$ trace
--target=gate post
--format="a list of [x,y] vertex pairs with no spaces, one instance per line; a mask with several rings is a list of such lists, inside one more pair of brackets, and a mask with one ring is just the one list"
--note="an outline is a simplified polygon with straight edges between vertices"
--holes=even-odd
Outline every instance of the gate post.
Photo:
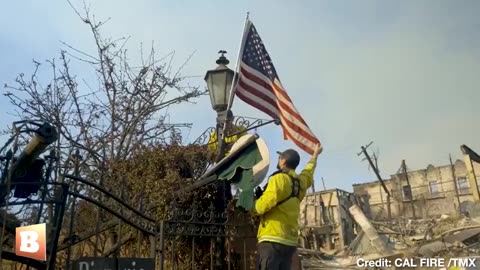
[[162,220],[161,219],[160,223],[158,235],[159,237],[159,250],[158,248],[159,256],[159,269],[162,270],[164,269],[164,236],[165,232],[164,227],[164,221]]
[[156,240],[155,242],[156,236],[149,236],[150,248],[150,257],[155,259],[156,254],[155,249],[156,251]]
[[54,220],[55,231],[55,235],[52,242],[50,250],[51,252],[47,268],[49,270],[55,270],[56,259],[57,251],[58,241],[60,234],[63,218],[67,200],[69,188],[69,185],[62,183],[61,186],[61,192],[57,198],[56,194],[56,200],[61,200],[60,202],[56,201]]

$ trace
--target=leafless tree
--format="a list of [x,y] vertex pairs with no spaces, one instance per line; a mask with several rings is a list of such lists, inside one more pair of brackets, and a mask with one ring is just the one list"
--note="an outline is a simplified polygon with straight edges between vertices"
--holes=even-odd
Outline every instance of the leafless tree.
[[[59,59],[54,59],[43,62],[33,60],[34,70],[30,75],[20,74],[13,84],[6,84],[4,94],[16,109],[14,115],[20,119],[44,121],[54,125],[61,136],[55,145],[56,161],[52,178],[59,182],[67,181],[63,176],[67,174],[76,174],[104,187],[134,205],[147,195],[155,196],[154,192],[166,186],[156,184],[160,173],[155,171],[139,179],[128,173],[121,166],[130,166],[124,162],[141,159],[147,149],[155,149],[155,156],[164,168],[163,177],[175,180],[180,174],[177,169],[182,162],[190,163],[195,168],[202,168],[206,166],[205,149],[188,145],[189,153],[181,143],[181,128],[189,128],[191,123],[169,123],[167,109],[173,105],[193,101],[206,92],[197,86],[189,86],[188,77],[181,74],[182,70],[187,61],[176,70],[172,65],[173,53],[158,59],[153,49],[144,57],[142,52],[141,62],[137,67],[128,60],[126,46],[128,38],[112,39],[102,37],[101,28],[108,21],[98,22],[86,6],[81,12],[71,6],[91,32],[96,50],[96,54],[89,54],[64,42],[65,50],[61,51]],[[77,234],[82,236],[82,229],[95,227],[102,228],[112,225],[112,218],[99,211],[95,211],[83,202],[78,202],[76,206]],[[115,238],[109,246],[104,244],[109,234],[97,235],[96,239],[91,238],[86,239],[89,247],[82,246],[77,249],[77,255],[86,253],[85,248],[95,251],[107,256],[119,250],[119,246],[133,240],[142,241],[133,231],[129,231],[122,240]],[[88,81],[80,78],[71,71],[75,63],[90,66],[96,75],[96,80]],[[102,201],[108,201],[94,191],[83,188],[72,182],[71,186],[76,192],[96,197]],[[73,210],[73,199],[69,202],[64,224],[69,224],[68,217]],[[54,212],[50,206],[45,213],[38,213],[49,220]],[[66,230],[62,230],[62,241],[67,241]],[[120,222],[116,221],[117,231],[124,229]],[[50,76],[44,74],[39,71],[50,71]],[[147,185],[152,189],[142,192]],[[176,172],[175,178],[168,169]],[[173,162],[172,167],[164,162]],[[65,260],[60,256],[59,261]],[[166,191],[160,194],[170,193]]]

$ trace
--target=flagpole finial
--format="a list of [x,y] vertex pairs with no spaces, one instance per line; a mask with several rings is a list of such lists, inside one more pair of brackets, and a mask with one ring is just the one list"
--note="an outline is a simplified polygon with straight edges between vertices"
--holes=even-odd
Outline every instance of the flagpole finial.
[[246,19],[249,20],[249,17],[250,13],[248,10],[246,13]]

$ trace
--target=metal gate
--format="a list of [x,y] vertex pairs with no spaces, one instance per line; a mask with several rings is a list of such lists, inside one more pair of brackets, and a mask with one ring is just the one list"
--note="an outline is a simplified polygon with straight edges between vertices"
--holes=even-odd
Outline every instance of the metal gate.
[[173,202],[167,211],[168,217],[159,223],[159,270],[170,269],[226,269],[230,270],[241,269],[254,269],[256,236],[256,229],[248,214],[238,209],[232,208],[218,211],[212,202],[206,211],[201,205],[202,202],[194,202],[191,207],[186,209]]
[[[55,179],[50,180],[54,157],[53,151],[43,159],[48,160],[46,172],[31,182],[10,181],[9,172],[9,163],[14,158],[12,153],[0,158],[0,167],[3,167],[0,184],[0,208],[5,207],[2,222],[2,237],[8,233],[10,238],[14,237],[14,228],[6,227],[8,206],[38,204],[39,208],[35,223],[39,222],[45,204],[54,204],[54,222],[50,224],[48,230],[52,233],[47,250],[47,262],[41,262],[23,258],[10,251],[12,247],[0,249],[0,257],[3,253],[3,258],[41,269],[71,269],[73,259],[71,247],[94,236],[97,244],[99,234],[120,224],[120,221],[134,228],[148,236],[149,257],[156,260],[156,269],[244,269],[254,269],[256,237],[256,228],[248,213],[234,207],[224,207],[226,203],[232,203],[231,198],[223,199],[222,205],[216,205],[208,199],[193,202],[189,205],[180,205],[175,202],[165,209],[166,217],[160,220],[146,215],[144,210],[127,204],[122,195],[118,196],[92,181],[79,176],[77,162],[74,175],[62,174],[62,182]],[[114,216],[118,221],[113,220],[99,226],[98,221],[94,229],[86,231],[84,235],[75,235],[73,227],[77,219],[76,207],[82,201],[87,202]],[[247,131],[267,124],[271,122],[256,121],[252,123],[247,122],[243,123]],[[29,187],[36,187],[36,191],[26,194],[12,195],[12,191],[18,192],[22,184],[25,191]],[[64,241],[59,242],[63,221],[69,221]],[[39,158],[47,146],[36,143],[42,147],[27,159]],[[96,193],[95,197],[77,190],[81,185]],[[63,263],[57,262],[57,253],[65,250],[66,257]],[[65,217],[68,199],[72,201],[69,214]],[[207,144],[201,140],[196,139],[195,144]],[[207,138],[211,130],[207,130],[203,137]],[[23,197],[20,202],[13,197]],[[35,136],[40,136],[41,128]],[[93,256],[98,258],[95,249]],[[34,142],[43,141],[39,139]]]

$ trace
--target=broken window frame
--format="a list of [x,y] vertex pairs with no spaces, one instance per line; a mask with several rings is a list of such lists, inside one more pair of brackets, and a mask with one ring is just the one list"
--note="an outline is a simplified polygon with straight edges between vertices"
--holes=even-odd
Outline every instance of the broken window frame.
[[[410,201],[413,200],[413,196],[411,186],[409,185],[403,185],[402,190],[403,199],[406,201]],[[408,195],[407,193],[406,191],[408,191]]]
[[[459,195],[460,194],[467,194],[471,193],[470,188],[470,184],[467,177],[465,176],[459,176],[458,178],[457,176],[456,183]],[[462,186],[461,184],[465,185],[467,186]]]
[[[431,197],[438,197],[442,195],[441,188],[441,187],[440,183],[436,180],[432,181],[429,181],[429,190]],[[436,189],[435,191],[433,190]],[[433,188],[434,187],[436,188]]]

